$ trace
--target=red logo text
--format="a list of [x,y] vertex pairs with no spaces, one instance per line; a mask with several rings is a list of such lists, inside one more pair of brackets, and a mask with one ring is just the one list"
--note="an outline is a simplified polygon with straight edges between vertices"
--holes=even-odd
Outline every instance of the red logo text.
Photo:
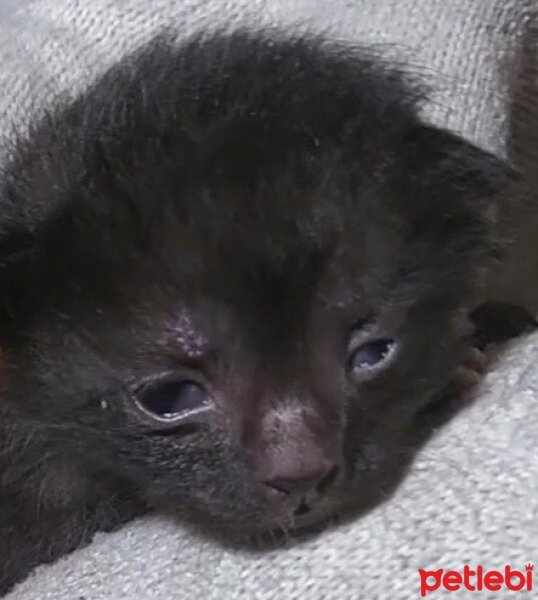
[[420,581],[420,592],[422,597],[441,588],[448,591],[457,591],[463,588],[471,592],[484,590],[495,591],[507,590],[512,591],[531,591],[533,587],[533,573],[534,565],[527,564],[524,571],[513,569],[508,565],[504,567],[504,571],[491,570],[487,571],[482,565],[478,565],[474,570],[465,564],[462,571],[438,569],[431,571],[419,569]]

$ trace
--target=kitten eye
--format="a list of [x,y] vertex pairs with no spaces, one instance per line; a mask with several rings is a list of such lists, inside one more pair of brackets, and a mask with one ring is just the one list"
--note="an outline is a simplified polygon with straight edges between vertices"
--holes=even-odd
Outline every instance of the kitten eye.
[[357,347],[351,355],[350,364],[351,370],[356,372],[369,369],[378,365],[386,360],[393,353],[395,346],[394,340],[390,339],[377,339],[365,342]]
[[209,408],[210,404],[208,391],[200,384],[191,380],[184,380],[160,378],[143,384],[135,391],[135,402],[147,415],[162,422],[174,422]]

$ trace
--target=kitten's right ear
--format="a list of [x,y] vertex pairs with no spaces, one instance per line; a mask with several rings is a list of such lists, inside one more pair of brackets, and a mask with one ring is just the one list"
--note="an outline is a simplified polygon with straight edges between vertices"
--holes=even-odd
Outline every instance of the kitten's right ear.
[[0,234],[0,269],[9,268],[9,265],[15,262],[22,257],[30,252],[35,245],[35,236],[30,232],[23,228],[12,227],[4,229]]
[[[18,313],[28,300],[34,293],[32,275],[32,266],[39,254],[38,242],[39,232],[31,227],[23,215],[15,211],[6,210],[0,217],[0,336],[4,335],[14,324],[14,315]],[[0,203],[0,212],[4,204]]]

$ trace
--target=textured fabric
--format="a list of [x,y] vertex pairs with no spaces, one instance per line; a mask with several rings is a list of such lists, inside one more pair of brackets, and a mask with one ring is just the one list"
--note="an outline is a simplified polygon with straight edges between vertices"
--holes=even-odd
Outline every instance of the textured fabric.
[[461,132],[474,141],[499,153],[504,153],[508,113],[506,96],[507,80],[498,70],[507,63],[513,72],[515,57],[531,15],[537,0],[328,0],[138,0],[27,0],[23,8],[15,9],[15,4],[8,2],[5,9],[7,15],[0,27],[0,54],[2,58],[0,112],[17,125],[17,129],[57,94],[73,94],[121,56],[166,28],[176,32],[180,39],[195,31],[242,26],[282,26],[295,29],[319,31],[337,38],[363,44],[375,44],[382,55],[404,64],[413,72],[420,72],[431,83],[434,93],[426,111],[432,120]]
[[[507,563],[518,569],[538,559],[538,370],[535,365],[538,352],[538,336],[517,343],[487,380],[476,403],[443,428],[425,448],[394,497],[361,520],[326,533],[302,545],[272,553],[253,555],[224,548],[179,525],[157,518],[142,519],[113,534],[99,534],[92,545],[52,565],[42,567],[8,596],[12,600],[27,600],[215,598],[386,599],[406,600],[419,597],[418,568],[460,568],[465,563],[499,567]],[[501,155],[514,153],[529,178],[537,171],[537,57],[535,26],[537,0],[82,0],[33,0],[23,5],[11,1],[1,5],[0,44],[0,113],[3,123],[0,153],[9,152],[9,139],[57,95],[73,95],[109,65],[165,27],[177,33],[179,40],[196,30],[244,25],[281,26],[320,31],[343,40],[377,45],[381,54],[424,76],[434,91],[425,113],[430,120],[460,132],[473,141]],[[474,594],[478,598],[503,598],[504,594]],[[449,595],[454,598],[470,597],[465,591]]]

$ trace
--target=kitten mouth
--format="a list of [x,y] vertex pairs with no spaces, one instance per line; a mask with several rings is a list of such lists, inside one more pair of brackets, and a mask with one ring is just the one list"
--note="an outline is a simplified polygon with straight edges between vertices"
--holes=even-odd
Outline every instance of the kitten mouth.
[[337,516],[336,512],[330,512],[311,509],[301,514],[295,514],[287,519],[280,519],[264,530],[256,537],[266,540],[268,544],[272,545],[277,544],[286,544],[290,542],[299,541],[305,538],[319,534],[337,522]]
[[295,512],[293,519],[293,525],[292,529],[296,531],[300,531],[314,527],[319,528],[324,528],[331,518],[325,513],[320,512],[309,509],[305,512],[299,513]]
[[295,509],[293,513],[294,517],[299,517],[304,516],[311,512],[313,510],[312,509],[305,501],[301,501],[297,508]]
[[325,529],[330,522],[334,521],[337,512],[336,507],[332,507],[317,505],[311,505],[303,500],[293,510],[289,511],[283,516],[274,520],[274,523],[267,528],[273,531],[280,529],[289,533],[299,534],[313,530],[320,530]]

